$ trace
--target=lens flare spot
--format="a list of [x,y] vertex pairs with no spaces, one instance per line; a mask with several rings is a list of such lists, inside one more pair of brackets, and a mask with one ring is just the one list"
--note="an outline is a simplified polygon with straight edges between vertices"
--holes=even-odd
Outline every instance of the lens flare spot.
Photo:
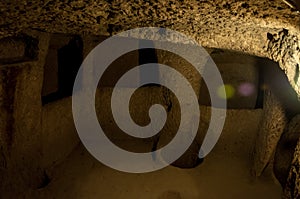
[[240,94],[243,96],[250,96],[255,92],[255,88],[253,84],[251,83],[242,83],[238,88],[239,95]]
[[262,84],[260,88],[262,89],[260,90],[268,90],[269,88],[270,87],[266,84]]
[[233,88],[234,87],[228,84],[223,84],[225,85],[220,86],[217,91],[218,96],[223,99],[229,99],[233,97],[235,93],[235,89]]

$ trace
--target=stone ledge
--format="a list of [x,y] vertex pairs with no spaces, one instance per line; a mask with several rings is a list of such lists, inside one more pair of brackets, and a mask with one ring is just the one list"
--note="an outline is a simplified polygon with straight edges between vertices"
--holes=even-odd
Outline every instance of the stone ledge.
[[26,35],[22,35],[20,36],[4,38],[0,40],[0,64],[10,64],[19,62],[30,61],[36,61],[38,57],[38,40],[32,37]]

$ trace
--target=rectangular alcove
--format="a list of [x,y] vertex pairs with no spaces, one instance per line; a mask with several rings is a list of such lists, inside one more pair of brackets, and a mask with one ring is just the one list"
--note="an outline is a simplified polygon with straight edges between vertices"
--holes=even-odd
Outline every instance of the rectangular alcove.
[[43,104],[58,100],[72,95],[74,81],[76,77],[79,68],[82,63],[83,59],[83,42],[80,36],[74,35],[55,34],[51,36],[51,37],[47,55],[44,67],[44,76],[42,92],[42,100]]

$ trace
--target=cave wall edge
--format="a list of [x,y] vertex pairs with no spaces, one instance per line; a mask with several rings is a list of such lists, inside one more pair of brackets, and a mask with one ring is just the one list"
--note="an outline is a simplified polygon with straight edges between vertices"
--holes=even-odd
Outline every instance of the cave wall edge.
[[[42,161],[42,124],[41,93],[43,78],[43,67],[47,50],[48,42],[48,38],[47,34],[35,32],[31,32],[31,34],[24,34],[26,38],[16,46],[23,46],[24,54],[20,56],[20,60],[9,60],[1,63],[1,86],[2,88],[0,105],[1,109],[1,140],[2,163],[1,174],[1,193],[6,193],[23,195],[25,190],[37,188],[43,180],[43,169],[41,165]],[[30,40],[34,41],[32,49],[28,49],[29,44]],[[10,50],[10,54],[15,54],[14,49],[9,47],[5,50]],[[13,39],[11,46],[15,45]],[[28,59],[26,54],[31,54]]]

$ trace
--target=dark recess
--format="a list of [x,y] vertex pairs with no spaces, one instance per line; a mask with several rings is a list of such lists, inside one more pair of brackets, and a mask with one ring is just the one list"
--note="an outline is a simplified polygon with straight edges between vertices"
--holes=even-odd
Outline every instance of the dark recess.
[[62,47],[57,50],[57,62],[56,60],[57,68],[58,86],[57,91],[49,94],[45,96],[42,96],[42,103],[45,104],[55,101],[62,98],[67,97],[72,95],[74,82],[78,71],[80,67],[83,60],[83,42],[80,36],[74,36],[69,42],[68,44]]
[[[39,42],[38,39],[32,37],[24,34],[21,34],[21,35],[4,38],[0,40],[0,64],[11,64],[29,61],[36,61],[38,58],[38,52],[39,48],[38,46]],[[16,48],[21,48],[24,47],[24,52],[16,52]],[[22,53],[20,54],[18,56],[18,53]]]
[[[158,60],[155,48],[153,42],[149,40],[140,40],[139,43],[139,47],[140,47],[138,52],[139,56],[139,65],[154,63],[152,64],[158,63]],[[146,73],[141,72],[140,77],[142,78],[140,79],[145,79],[149,76],[152,76],[152,78],[155,78],[158,82],[159,78],[159,72],[158,70],[156,71],[150,71]],[[159,87],[160,85],[152,83],[152,84],[143,85],[148,87],[150,86]],[[141,47],[146,45],[146,44],[152,47],[153,48],[146,48],[140,49]]]

